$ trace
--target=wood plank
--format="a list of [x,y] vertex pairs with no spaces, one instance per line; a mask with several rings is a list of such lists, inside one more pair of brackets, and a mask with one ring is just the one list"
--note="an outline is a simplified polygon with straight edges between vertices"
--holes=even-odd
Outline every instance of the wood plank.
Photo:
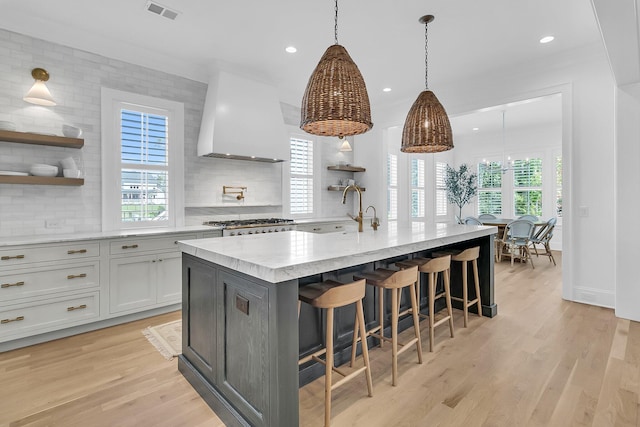
[[84,185],[84,179],[82,178],[49,177],[35,176],[22,176],[4,175],[0,175],[0,184],[16,184],[39,185],[51,185],[74,186],[79,186]]
[[63,147],[72,148],[81,148],[84,144],[84,139],[76,138],[71,138],[62,136],[41,134],[26,132],[19,132],[4,130],[0,130],[0,141],[28,144],[42,145]]

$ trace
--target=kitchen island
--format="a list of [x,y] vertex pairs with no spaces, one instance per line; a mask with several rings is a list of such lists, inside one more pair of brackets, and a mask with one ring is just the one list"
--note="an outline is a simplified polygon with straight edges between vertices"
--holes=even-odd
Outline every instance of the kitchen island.
[[[183,352],[178,361],[179,370],[227,425],[298,426],[298,390],[302,376],[313,378],[319,371],[312,366],[299,371],[298,358],[321,345],[322,319],[318,311],[304,306],[299,321],[297,313],[298,286],[329,279],[347,282],[352,280],[353,274],[381,267],[392,267],[395,262],[416,256],[426,256],[435,251],[481,246],[479,264],[483,315],[493,317],[497,312],[493,290],[493,240],[497,229],[493,227],[450,224],[438,224],[422,228],[317,234],[294,231],[279,233],[184,241],[179,243],[183,253]],[[336,313],[337,336],[336,343],[336,362],[341,363],[349,349],[354,308],[348,307]],[[368,324],[375,325],[375,294],[368,288],[365,300],[365,317]],[[456,269],[452,267],[452,294],[461,294],[461,288],[456,289]]]

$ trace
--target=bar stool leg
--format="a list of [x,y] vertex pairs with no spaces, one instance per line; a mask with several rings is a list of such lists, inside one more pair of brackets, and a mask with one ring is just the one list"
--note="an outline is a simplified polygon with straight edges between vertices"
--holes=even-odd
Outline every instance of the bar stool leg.
[[479,281],[478,267],[477,263],[477,259],[474,259],[472,262],[473,271],[474,273],[475,289],[477,301],[477,306],[478,314],[481,318],[482,316],[482,309],[480,292]]
[[395,386],[397,385],[397,381],[398,369],[397,365],[398,349],[397,331],[398,321],[398,294],[399,290],[394,288],[395,289],[391,289],[392,297],[391,305],[392,311],[391,327],[392,339],[392,385]]
[[[360,322],[359,321],[358,312],[356,311],[354,322],[354,329],[353,334],[351,354],[350,367],[354,367],[356,356],[356,351],[358,338]],[[360,334],[362,338],[363,342],[366,340],[366,331],[367,330],[363,329],[364,335]],[[364,324],[363,327],[364,329]]]
[[333,308],[327,308],[326,335],[326,354],[325,377],[325,426],[330,426],[331,410],[332,375],[334,363],[333,346],[333,334],[334,312]]
[[467,276],[468,270],[467,265],[467,261],[462,261],[462,280],[463,302],[463,311],[464,327],[466,328],[468,324],[468,303],[469,299],[468,299]]
[[410,286],[410,292],[412,308],[412,314],[415,334],[417,339],[416,345],[418,356],[418,363],[422,365],[422,351],[420,334],[419,317],[418,310],[419,312],[419,306],[417,300],[416,292],[417,281],[414,285]]
[[362,300],[358,300],[356,304],[356,311],[357,321],[355,325],[360,324],[360,333],[362,345],[362,351],[364,362],[366,369],[365,371],[368,391],[368,395],[371,397],[373,396],[373,392],[372,379],[369,358],[367,341],[366,340],[366,328],[364,319],[363,308]]
[[[379,314],[378,312],[379,319],[380,329],[379,333],[381,337],[384,336],[384,288],[380,287],[378,289],[379,308],[378,306]],[[380,348],[383,348],[384,343],[385,339],[380,339],[379,342]]]
[[449,319],[450,334],[453,339],[454,336],[454,328],[452,310],[452,306],[450,294],[450,271],[448,268],[444,273],[445,298],[446,302]]
[[434,337],[434,333],[435,301],[435,285],[437,273],[428,273],[429,277],[428,278],[429,293],[428,297],[429,323],[429,351],[433,352]]

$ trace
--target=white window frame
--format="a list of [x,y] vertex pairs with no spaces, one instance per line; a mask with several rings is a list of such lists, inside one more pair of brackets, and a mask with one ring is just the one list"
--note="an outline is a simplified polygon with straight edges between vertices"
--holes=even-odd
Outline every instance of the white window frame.
[[[434,159],[434,185],[435,189],[434,198],[434,210],[436,219],[447,218],[449,213],[449,205],[446,192],[446,168],[447,162],[445,161]],[[442,199],[442,204],[443,212],[439,212],[439,198]]]
[[500,168],[504,167],[503,159],[495,157],[493,158],[487,158],[482,161],[477,163],[476,168],[476,173],[478,177],[478,193],[476,197],[476,212],[478,216],[484,213],[480,211],[480,193],[485,192],[489,193],[492,192],[501,193],[501,212],[499,216],[503,217],[507,217],[505,213],[510,211],[505,209],[505,199],[509,197],[505,194],[506,174],[502,171],[501,187],[480,187],[479,177],[480,177],[480,164],[494,163],[498,164]]
[[[527,214],[531,214],[528,212],[523,214],[516,213],[516,208],[515,204],[516,200],[515,193],[521,191],[540,191],[541,195],[541,202],[542,204],[540,216],[544,216],[546,206],[550,200],[549,195],[545,191],[545,181],[548,181],[555,176],[555,172],[550,174],[545,164],[545,157],[542,153],[537,153],[532,155],[522,155],[514,157],[510,165],[511,187],[511,211],[514,217],[516,217]],[[515,175],[514,165],[516,161],[530,161],[535,159],[539,159],[541,164],[541,169],[542,177],[540,186],[536,186],[516,187],[514,173]],[[554,192],[553,198],[555,198],[555,194]]]
[[[427,208],[425,187],[426,175],[426,160],[422,157],[411,155],[408,159],[408,173],[409,175],[408,180],[410,184],[409,189],[409,203],[410,201],[409,215],[412,222],[425,222],[426,212]],[[418,201],[423,205],[418,207],[422,212],[417,216],[413,216],[413,197],[414,193],[418,195]],[[414,161],[417,166],[418,172],[417,179],[418,183],[414,186],[413,177],[413,171]]]
[[[102,229],[106,231],[136,228],[164,228],[184,226],[184,104],[179,102],[143,95],[107,88],[101,88],[101,111],[102,127],[101,131],[102,175]],[[167,116],[168,122],[168,219],[164,221],[146,221],[124,222],[121,219],[122,191],[121,174],[120,120],[122,109],[126,109]]]

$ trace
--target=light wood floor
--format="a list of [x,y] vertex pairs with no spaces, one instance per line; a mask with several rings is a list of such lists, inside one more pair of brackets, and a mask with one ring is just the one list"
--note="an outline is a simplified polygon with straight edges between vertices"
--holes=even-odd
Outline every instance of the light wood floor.
[[[615,318],[613,310],[563,301],[561,297],[561,257],[558,253],[559,266],[555,267],[544,258],[537,259],[535,271],[525,264],[516,264],[512,269],[507,261],[496,265],[496,299],[499,315],[492,319],[471,316],[469,328],[463,329],[461,312],[455,311],[456,338],[450,339],[446,325],[436,331],[435,353],[428,353],[426,322],[422,322],[424,364],[417,365],[415,351],[404,352],[399,361],[399,387],[391,387],[389,346],[371,350],[375,397],[367,398],[364,377],[351,382],[333,392],[333,426],[640,426],[640,324]],[[146,326],[164,323],[179,318],[179,312],[0,354],[0,426],[222,426],[221,422],[177,371],[177,360],[165,361],[140,333]],[[321,426],[323,411],[323,382],[323,377],[300,390],[301,426]]]

